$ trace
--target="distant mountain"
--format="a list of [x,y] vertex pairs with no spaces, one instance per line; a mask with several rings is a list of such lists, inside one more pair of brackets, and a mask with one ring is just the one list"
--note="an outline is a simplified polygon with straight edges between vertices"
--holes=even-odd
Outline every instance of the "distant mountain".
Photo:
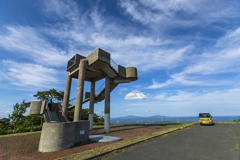
[[140,118],[140,116],[128,115],[129,116],[122,117],[118,117],[115,119],[123,119],[128,118],[126,119],[136,118]]
[[148,118],[163,118],[168,116],[157,115],[153,115],[155,116],[151,116]]

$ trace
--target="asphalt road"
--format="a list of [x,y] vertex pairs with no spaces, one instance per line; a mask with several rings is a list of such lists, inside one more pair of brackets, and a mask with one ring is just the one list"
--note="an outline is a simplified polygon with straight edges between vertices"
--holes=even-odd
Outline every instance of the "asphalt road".
[[144,144],[115,155],[111,157],[105,158],[105,160],[156,160],[161,160],[159,159],[168,160],[240,160],[239,150],[236,149],[238,144],[240,145],[240,124],[216,124],[213,126],[203,126],[197,125],[180,131]]

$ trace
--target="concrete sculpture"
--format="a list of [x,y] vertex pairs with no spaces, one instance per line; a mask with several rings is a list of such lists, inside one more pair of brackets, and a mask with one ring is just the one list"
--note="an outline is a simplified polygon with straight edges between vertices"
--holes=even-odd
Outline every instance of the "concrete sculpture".
[[[81,120],[82,104],[90,100],[89,107],[89,111],[90,131],[93,127],[94,103],[101,101],[105,98],[105,104],[104,127],[104,132],[110,132],[110,92],[120,83],[128,83],[137,80],[138,76],[137,75],[137,69],[134,67],[125,67],[118,65],[110,58],[110,54],[99,48],[86,57],[76,54],[73,58],[68,61],[67,68],[67,73],[66,84],[64,93],[63,106],[63,112],[65,116],[67,115],[71,85],[72,78],[78,79],[77,91],[74,116],[74,121],[78,121]],[[97,94],[95,94],[95,82],[104,78],[105,78],[105,87]],[[86,93],[84,101],[83,98],[84,80],[91,82],[91,89],[90,94]],[[86,96],[90,95],[90,97]]]
[[[77,54],[67,62],[67,75],[62,108],[59,103],[53,103],[51,112],[47,106],[47,101],[35,101],[31,102],[30,107],[29,114],[33,114],[38,115],[39,118],[44,117],[46,123],[43,124],[39,146],[39,152],[49,152],[58,151],[72,147],[76,143],[88,141],[89,137],[89,130],[93,129],[93,124],[94,104],[101,101],[105,99],[104,131],[106,133],[110,132],[110,94],[113,89],[120,83],[127,83],[134,81],[138,79],[137,74],[137,69],[134,67],[125,67],[118,65],[110,58],[110,54],[99,48],[86,57]],[[76,100],[75,104],[69,106],[69,101],[71,86],[72,78],[78,79],[77,89]],[[89,106],[89,114],[88,121],[81,121],[82,108],[82,104],[87,102],[90,101]],[[98,93],[95,92],[95,82],[102,79],[105,79],[105,89],[102,85],[99,90],[98,88]],[[88,81],[91,82],[91,86],[90,93],[88,92],[85,93],[85,98],[83,97],[84,81]],[[72,109],[75,108],[74,115],[74,122],[68,122],[67,117],[66,119],[68,110]]]

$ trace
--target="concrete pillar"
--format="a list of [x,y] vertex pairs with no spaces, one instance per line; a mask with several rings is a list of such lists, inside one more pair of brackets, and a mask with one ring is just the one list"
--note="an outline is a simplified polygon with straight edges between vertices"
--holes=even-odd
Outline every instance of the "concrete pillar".
[[70,76],[70,72],[67,72],[67,76],[66,81],[64,94],[63,101],[63,108],[62,108],[63,110],[63,114],[67,117],[68,107],[70,94],[71,86],[72,78]]
[[85,59],[81,59],[80,62],[79,67],[78,80],[77,91],[75,107],[74,116],[74,121],[80,121],[81,119],[82,110],[83,94],[84,85],[85,75],[85,68],[87,64],[86,65],[87,60]]
[[93,128],[93,124],[94,112],[94,105],[95,91],[95,81],[92,81],[91,84],[90,98],[89,109],[89,118],[88,116],[90,123],[90,130],[94,129]]
[[104,131],[105,133],[109,133],[110,131],[110,79],[107,75],[105,78],[105,110],[104,125]]

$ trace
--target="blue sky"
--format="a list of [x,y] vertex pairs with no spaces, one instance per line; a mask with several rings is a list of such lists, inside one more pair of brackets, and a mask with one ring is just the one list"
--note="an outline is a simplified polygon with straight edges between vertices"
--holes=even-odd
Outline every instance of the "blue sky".
[[[60,91],[64,91],[66,78],[66,69],[67,61],[77,53],[84,56],[90,55],[95,49],[101,48],[110,53],[113,60],[119,65],[138,67],[138,80],[127,84],[119,84],[111,94],[111,117],[117,117],[130,115],[143,116],[161,115],[170,116],[197,116],[199,112],[209,112],[214,116],[229,115],[240,115],[240,0],[193,0],[144,0],[134,1],[120,0],[98,1],[93,0],[87,1],[69,1],[46,0],[41,1],[21,0],[12,0],[10,1],[0,1],[0,95],[0,117],[5,117],[12,112],[14,104],[23,100],[30,101],[37,100],[33,95],[40,91],[44,91],[54,88]],[[94,112],[100,115],[104,108],[104,101],[95,105]],[[73,79],[70,98],[76,97],[77,80]],[[84,91],[90,91],[90,83],[86,82]],[[102,81],[96,82],[96,89],[101,85]],[[90,103],[85,103],[82,108],[88,108]]]

